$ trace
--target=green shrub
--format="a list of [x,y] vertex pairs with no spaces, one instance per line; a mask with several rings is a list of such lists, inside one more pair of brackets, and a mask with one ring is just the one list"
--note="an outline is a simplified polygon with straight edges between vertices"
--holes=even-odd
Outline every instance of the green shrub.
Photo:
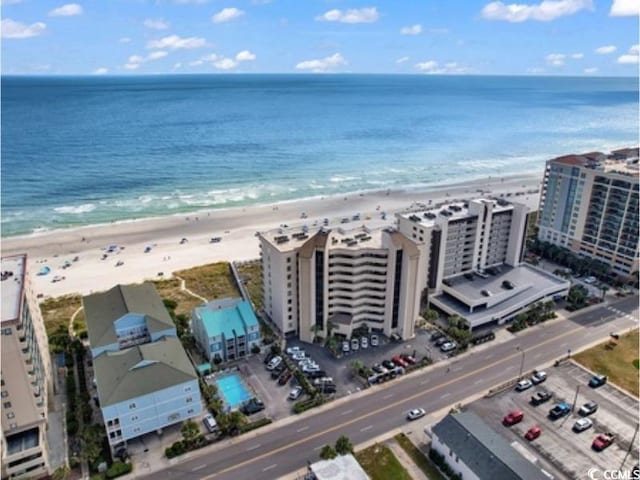
[[256,344],[255,343],[251,349],[251,352],[254,354],[259,354],[261,350],[259,346]]
[[294,413],[298,414],[320,405],[324,402],[321,395],[317,395],[309,399],[303,400],[296,403],[293,408]]
[[115,478],[122,475],[132,472],[132,465],[129,463],[123,463],[116,460],[106,472],[106,478],[109,479]]
[[262,419],[243,425],[239,427],[239,432],[240,434],[248,432],[272,423],[272,420],[268,418],[262,418]]

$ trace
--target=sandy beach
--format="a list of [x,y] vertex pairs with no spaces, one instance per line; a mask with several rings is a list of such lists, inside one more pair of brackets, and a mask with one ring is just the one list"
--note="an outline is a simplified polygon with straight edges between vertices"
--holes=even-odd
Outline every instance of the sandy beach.
[[[363,220],[347,225],[353,227],[365,224],[370,227],[386,225],[394,222],[393,213],[409,209],[417,203],[439,202],[449,200],[511,193],[510,200],[528,204],[531,209],[537,209],[539,194],[525,192],[540,189],[541,175],[515,175],[502,178],[496,177],[455,184],[431,187],[423,191],[386,191],[359,193],[240,208],[235,208],[192,214],[77,228],[2,239],[2,257],[26,252],[35,292],[46,297],[75,293],[86,294],[107,289],[119,283],[141,282],[146,279],[167,278],[174,271],[219,261],[239,261],[259,258],[259,248],[255,233],[278,227],[283,224],[290,226],[311,225],[328,217],[329,227],[340,225],[340,219],[360,213]],[[102,259],[109,245],[118,245],[119,249]],[[35,275],[45,265],[52,270],[46,275]],[[211,237],[222,237],[219,243],[210,243]],[[387,212],[386,222],[381,219],[380,212]],[[63,269],[66,260],[72,265]],[[65,277],[53,283],[54,277]],[[301,218],[303,211],[307,218]]]

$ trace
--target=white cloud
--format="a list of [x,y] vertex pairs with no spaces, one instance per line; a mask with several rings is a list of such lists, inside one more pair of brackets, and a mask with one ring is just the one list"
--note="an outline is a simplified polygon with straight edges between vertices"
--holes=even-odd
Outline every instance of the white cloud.
[[128,70],[135,70],[139,68],[141,64],[137,63],[132,64],[128,63],[124,65],[124,68]]
[[224,70],[229,70],[234,68],[238,66],[238,62],[230,58],[221,58],[221,59],[215,62],[214,61],[214,65],[217,69]]
[[196,61],[192,61],[187,65],[195,67],[196,66],[200,66],[205,63],[204,62],[203,60],[194,60]]
[[640,55],[640,43],[635,45],[631,46],[627,54],[621,55],[617,60],[618,63],[623,64],[638,64]]
[[93,74],[96,75],[102,75],[107,74],[109,70],[108,69],[104,67],[100,67],[93,71]]
[[336,22],[353,24],[362,23],[372,23],[377,21],[379,17],[379,14],[376,7],[364,7],[366,8],[354,9],[348,9],[344,11],[337,9],[330,10],[315,18],[318,21]]
[[456,62],[450,62],[445,64],[441,66],[438,62],[431,60],[429,61],[421,62],[414,65],[415,68],[424,73],[429,74],[459,74],[468,73],[469,69],[465,67],[461,66]]
[[52,10],[47,14],[51,17],[66,16],[75,16],[80,15],[84,12],[82,6],[78,4],[73,3],[71,4],[66,4]]
[[593,10],[593,0],[544,0],[539,4],[506,4],[500,1],[494,1],[484,6],[481,13],[483,18],[489,20],[493,20],[513,22],[522,22],[530,20],[543,21],[550,21],[563,16],[572,15],[583,9]]
[[42,22],[37,22],[30,25],[23,24],[23,23],[6,18],[1,21],[1,38],[18,39],[23,39],[37,36],[43,33],[46,28],[46,24]]
[[155,51],[144,57],[140,55],[132,55],[128,58],[127,62],[124,66],[125,69],[131,70],[135,70],[139,68],[142,64],[147,62],[160,59],[166,57],[169,53],[165,51]]
[[238,18],[244,15],[245,13],[243,10],[233,7],[229,8],[224,8],[219,12],[212,16],[213,23],[224,23]]
[[309,70],[315,73],[319,73],[328,72],[339,66],[348,65],[348,63],[340,53],[335,53],[334,55],[321,59],[307,60],[298,63],[295,68],[298,70]]
[[614,53],[617,49],[617,47],[613,45],[607,45],[609,46],[604,46],[596,48],[594,51],[595,53],[605,55],[603,54],[607,54]]
[[411,58],[407,56],[403,56],[403,57],[397,59],[396,62],[397,64],[401,64],[406,62]]
[[131,38],[127,37],[122,37],[119,39],[119,43],[127,43],[131,42]]
[[582,71],[586,74],[590,74],[595,73],[598,71],[598,68],[594,67],[589,67],[591,68],[586,68]]
[[178,62],[174,64],[173,69],[173,70],[177,70],[182,68],[182,63],[180,62]]
[[417,35],[421,33],[422,33],[422,27],[419,23],[414,25],[401,28],[400,33],[403,35]]
[[252,61],[256,59],[256,55],[251,52],[247,50],[244,50],[236,54],[235,59],[235,60],[239,62],[246,61]]
[[183,49],[192,49],[204,47],[207,44],[205,38],[195,37],[182,38],[177,35],[171,35],[158,40],[153,40],[148,42],[146,48],[151,49],[168,49],[172,50]]
[[584,54],[582,53],[575,53],[571,55],[572,60],[573,59],[582,59],[584,58]]
[[610,16],[635,16],[640,14],[640,3],[636,0],[613,0],[610,12]]
[[563,66],[567,57],[567,55],[559,53],[553,53],[546,56],[545,59],[550,65],[555,66]]
[[169,52],[163,51],[154,51],[149,54],[145,59],[147,61],[152,60],[156,60],[167,56]]
[[143,23],[146,28],[157,30],[164,30],[169,28],[169,23],[162,19],[146,19]]

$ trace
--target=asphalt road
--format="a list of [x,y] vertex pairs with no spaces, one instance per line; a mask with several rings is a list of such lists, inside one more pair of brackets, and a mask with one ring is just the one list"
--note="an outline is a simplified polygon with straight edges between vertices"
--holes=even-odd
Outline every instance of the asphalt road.
[[567,355],[568,350],[575,351],[595,341],[606,338],[613,331],[625,331],[638,325],[638,295],[614,302],[607,307],[603,306],[584,313],[579,312],[567,320],[555,322],[521,332],[513,339],[478,352],[464,355],[447,364],[430,368],[414,376],[407,377],[368,390],[368,394],[317,412],[297,418],[293,421],[250,438],[246,436],[228,441],[211,452],[183,461],[152,475],[155,480],[175,479],[258,480],[276,478],[301,468],[309,461],[317,462],[319,449],[327,443],[334,443],[338,436],[346,434],[355,445],[406,424],[406,411],[420,406],[430,413],[455,404],[472,395],[486,391],[519,375],[524,351],[524,372]]

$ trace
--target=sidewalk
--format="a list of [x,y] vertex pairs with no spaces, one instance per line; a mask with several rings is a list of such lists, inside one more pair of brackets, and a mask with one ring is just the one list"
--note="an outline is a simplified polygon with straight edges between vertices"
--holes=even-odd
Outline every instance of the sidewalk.
[[400,462],[406,469],[413,480],[430,480],[424,473],[414,462],[405,451],[397,442],[393,437],[383,444],[390,448],[390,449]]

